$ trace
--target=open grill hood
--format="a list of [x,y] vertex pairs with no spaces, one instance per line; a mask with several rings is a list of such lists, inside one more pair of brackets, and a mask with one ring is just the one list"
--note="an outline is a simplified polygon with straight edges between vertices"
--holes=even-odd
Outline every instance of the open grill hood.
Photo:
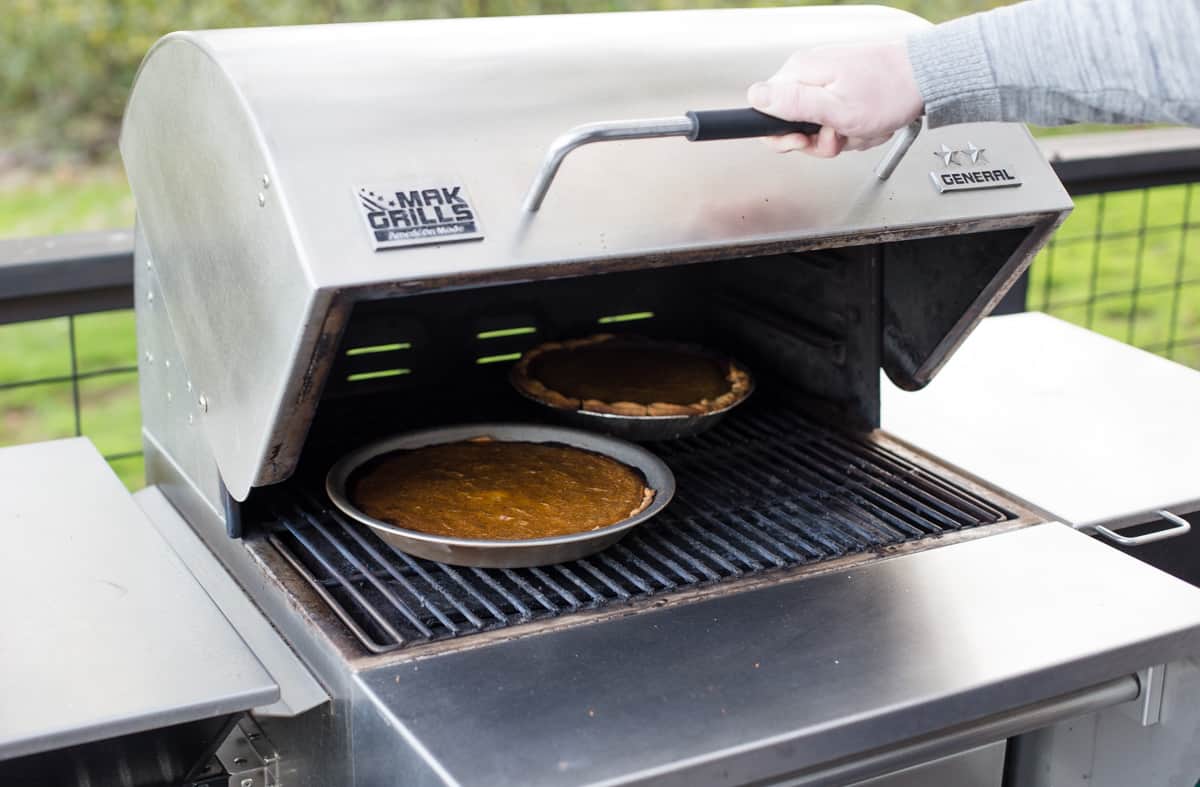
[[[551,140],[578,124],[741,105],[746,85],[771,73],[795,49],[834,42],[902,37],[927,23],[889,8],[839,7],[471,19],[179,33],[159,41],[142,65],[127,110],[120,142],[152,271],[150,294],[162,299],[205,435],[230,495],[244,500],[251,488],[284,480],[294,469],[350,310],[356,301],[516,281],[848,246],[874,246],[884,255],[882,364],[900,385],[915,389],[926,383],[983,314],[999,299],[1071,204],[1023,126],[988,123],[923,132],[888,182],[872,176],[880,151],[848,154],[831,161],[775,154],[756,140],[690,143],[680,139],[640,140],[590,146],[569,156],[537,215],[522,214],[521,202]],[[435,189],[447,211],[466,195],[480,239],[377,250],[362,199]],[[939,193],[929,174],[946,166],[935,151],[966,149],[970,143],[1021,181],[1019,186]]]

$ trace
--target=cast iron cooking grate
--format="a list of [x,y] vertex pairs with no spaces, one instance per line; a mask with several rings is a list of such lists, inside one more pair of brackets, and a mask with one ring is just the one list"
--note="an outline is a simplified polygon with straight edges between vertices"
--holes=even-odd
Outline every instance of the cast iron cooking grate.
[[696,437],[650,445],[677,474],[677,495],[665,511],[604,552],[574,562],[537,568],[504,570],[455,567],[412,557],[390,547],[300,483],[275,500],[269,538],[369,651],[380,653],[418,643],[444,639],[825,560],[947,532],[1014,519],[1015,515],[881,447],[820,425],[789,406],[760,397],[746,404],[709,432]]

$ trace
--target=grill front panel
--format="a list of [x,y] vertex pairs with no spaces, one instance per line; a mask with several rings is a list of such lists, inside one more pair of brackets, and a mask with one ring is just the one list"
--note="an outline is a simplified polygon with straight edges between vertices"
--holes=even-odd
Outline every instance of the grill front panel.
[[649,445],[671,466],[679,482],[676,497],[665,511],[614,546],[592,557],[554,566],[513,570],[462,568],[414,558],[395,550],[335,509],[321,493],[316,474],[295,480],[265,503],[267,537],[371,653],[383,653],[419,643],[442,640],[770,572],[778,572],[964,529],[1014,520],[1019,514],[866,439],[836,431],[802,414],[786,397],[761,392],[711,431],[697,437]]

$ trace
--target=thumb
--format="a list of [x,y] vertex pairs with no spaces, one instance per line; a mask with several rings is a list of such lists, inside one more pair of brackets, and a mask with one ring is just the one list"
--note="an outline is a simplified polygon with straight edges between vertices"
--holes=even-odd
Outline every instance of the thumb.
[[772,98],[772,89],[770,84],[765,82],[753,83],[748,89],[747,94],[747,102],[754,108],[760,111],[765,111],[770,106]]
[[770,81],[753,84],[747,91],[747,99],[751,106],[760,111],[790,121],[804,121],[816,123],[820,125],[835,125],[832,120],[837,108],[835,99],[826,89],[793,81]]

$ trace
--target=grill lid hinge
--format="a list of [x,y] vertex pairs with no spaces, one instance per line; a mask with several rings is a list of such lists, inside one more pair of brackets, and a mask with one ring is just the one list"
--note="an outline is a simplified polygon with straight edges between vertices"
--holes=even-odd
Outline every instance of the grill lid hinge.
[[195,777],[185,787],[275,787],[279,784],[278,777],[279,756],[274,746],[251,717],[246,715],[233,725],[224,740],[218,746],[215,755]]

